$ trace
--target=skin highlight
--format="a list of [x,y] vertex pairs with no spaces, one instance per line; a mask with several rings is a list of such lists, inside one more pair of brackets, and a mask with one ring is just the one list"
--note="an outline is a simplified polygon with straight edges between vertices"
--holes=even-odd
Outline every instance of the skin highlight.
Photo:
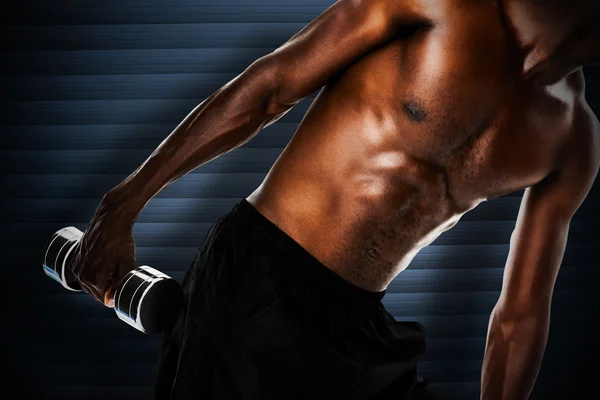
[[591,1],[569,2],[568,18],[559,19],[566,3],[519,0],[488,1],[476,0],[339,0],[276,51],[262,57],[196,107],[135,172],[105,195],[78,249],[73,268],[86,291],[109,307],[119,278],[136,266],[132,227],[139,212],[162,189],[199,166],[246,143],[263,128],[275,122],[306,96],[321,90],[287,147],[272,167],[263,183],[247,199],[255,208],[339,276],[368,291],[383,291],[423,247],[456,224],[464,214],[489,199],[525,189],[507,260],[501,295],[491,314],[482,373],[482,399],[527,399],[534,385],[544,353],[548,332],[552,293],[566,245],[570,220],[585,198],[596,177],[600,161],[600,123],[585,101],[585,82],[582,67],[600,61],[599,33],[590,16],[600,17],[599,7]]

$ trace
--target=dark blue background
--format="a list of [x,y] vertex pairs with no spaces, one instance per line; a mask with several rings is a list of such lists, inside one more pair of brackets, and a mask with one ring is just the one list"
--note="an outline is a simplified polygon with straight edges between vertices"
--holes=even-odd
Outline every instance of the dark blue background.
[[[240,72],[255,59],[275,49],[331,4],[333,0],[168,0],[49,1],[15,2],[3,11],[1,73],[2,80],[0,153],[2,288],[2,392],[19,391],[21,398],[58,399],[150,399],[160,336],[145,336],[118,320],[114,314],[85,295],[66,292],[41,272],[40,251],[52,232],[69,224],[84,230],[102,195],[136,168],[193,107]],[[429,351],[420,371],[452,399],[478,399],[481,366],[489,313],[499,294],[502,274],[521,192],[485,203],[418,255],[410,267],[395,280],[383,301],[398,319],[416,319],[428,327]],[[311,101],[312,96],[240,149],[208,163],[167,188],[148,204],[135,225],[138,265],[149,264],[180,279],[211,224],[258,185],[287,142]],[[568,247],[555,291],[550,337],[542,370],[532,399],[571,399],[596,385],[596,368],[600,279],[597,229],[600,211],[598,182],[573,223]],[[588,69],[588,101],[600,112],[600,70]]]

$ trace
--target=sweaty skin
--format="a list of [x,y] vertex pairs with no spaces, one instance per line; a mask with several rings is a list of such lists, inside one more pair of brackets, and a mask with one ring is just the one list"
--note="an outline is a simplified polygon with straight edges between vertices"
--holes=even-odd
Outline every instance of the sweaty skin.
[[533,387],[542,359],[547,338],[552,292],[565,247],[570,221],[594,182],[600,161],[599,123],[586,102],[582,66],[600,61],[598,27],[586,23],[588,16],[600,16],[598,2],[555,2],[548,6],[525,0],[340,0],[274,52],[261,58],[195,108],[138,169],[104,197],[83,238],[73,269],[88,292],[109,306],[118,279],[135,266],[132,226],[141,209],[163,188],[199,166],[247,142],[264,127],[273,123],[308,95],[322,88],[292,139],[261,184],[247,199],[262,213],[336,274],[369,291],[382,291],[407,266],[416,253],[458,222],[462,215],[486,200],[526,188],[507,260],[501,295],[491,315],[482,374],[482,399],[527,399]]

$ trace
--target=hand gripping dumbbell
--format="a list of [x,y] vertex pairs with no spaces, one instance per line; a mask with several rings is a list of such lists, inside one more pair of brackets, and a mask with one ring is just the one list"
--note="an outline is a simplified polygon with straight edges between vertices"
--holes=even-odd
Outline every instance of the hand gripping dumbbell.
[[[151,333],[164,332],[173,324],[179,315],[182,305],[182,289],[176,281],[163,273],[148,266],[141,266],[126,274],[121,280],[114,296],[114,310],[119,318],[133,327],[145,333]],[[67,289],[73,291],[81,291],[82,289],[72,271],[70,261],[74,249],[84,233],[74,227],[66,227],[54,233],[46,245],[43,252],[43,269],[46,274]]]

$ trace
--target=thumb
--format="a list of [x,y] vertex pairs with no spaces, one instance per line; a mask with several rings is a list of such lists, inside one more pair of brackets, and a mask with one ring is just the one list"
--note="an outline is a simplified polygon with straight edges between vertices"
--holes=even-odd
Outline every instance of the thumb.
[[114,295],[116,290],[115,289],[114,285],[111,285],[106,291],[104,295],[104,302],[105,306],[110,308],[114,308]]

